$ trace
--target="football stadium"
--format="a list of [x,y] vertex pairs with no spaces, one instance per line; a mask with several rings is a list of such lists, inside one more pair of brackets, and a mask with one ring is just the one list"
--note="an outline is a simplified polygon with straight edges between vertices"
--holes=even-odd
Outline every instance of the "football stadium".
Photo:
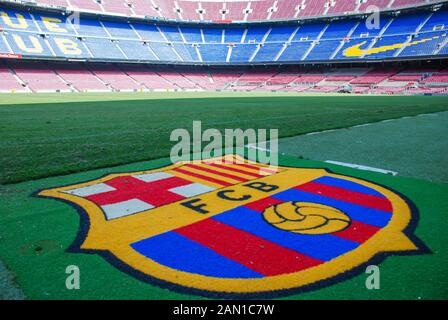
[[[448,300],[448,169],[448,1],[423,0],[0,0],[0,300],[189,300],[230,299],[311,300]],[[173,310],[174,314],[188,315],[193,309]]]

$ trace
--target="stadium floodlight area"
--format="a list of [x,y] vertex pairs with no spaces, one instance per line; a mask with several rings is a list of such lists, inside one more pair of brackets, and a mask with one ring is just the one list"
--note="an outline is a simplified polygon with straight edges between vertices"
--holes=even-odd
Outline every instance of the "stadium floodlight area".
[[100,61],[136,61],[152,63],[211,64],[261,64],[374,60],[435,57],[446,55],[447,51],[448,8],[443,8],[435,12],[424,10],[413,13],[403,13],[395,17],[387,15],[381,17],[378,28],[369,28],[365,17],[340,19],[336,21],[308,20],[301,24],[291,21],[280,25],[267,22],[254,25],[211,24],[207,25],[189,24],[174,25],[163,22],[147,22],[135,20],[128,22],[100,16],[81,16],[78,24],[67,23],[67,17],[61,13],[29,12],[0,7],[0,53],[34,58],[85,59]]
[[202,21],[251,21],[281,19],[290,19],[308,17],[317,17],[327,15],[342,15],[366,12],[370,6],[374,6],[381,10],[390,10],[422,5],[439,2],[438,0],[337,0],[330,1],[326,0],[219,0],[123,0],[106,1],[86,0],[27,0],[26,3],[35,3],[42,6],[76,8],[86,11],[128,16],[146,16],[167,19]]

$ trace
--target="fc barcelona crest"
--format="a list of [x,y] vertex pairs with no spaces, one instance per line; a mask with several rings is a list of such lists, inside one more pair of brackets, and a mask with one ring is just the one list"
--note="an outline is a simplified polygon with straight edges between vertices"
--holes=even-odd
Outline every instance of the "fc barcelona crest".
[[336,278],[370,261],[379,254],[391,252],[417,251],[417,246],[404,232],[412,220],[411,208],[401,196],[386,188],[357,178],[335,174],[323,169],[281,167],[276,170],[234,155],[195,162],[179,163],[160,169],[132,173],[112,174],[94,181],[42,191],[39,196],[61,199],[82,208],[88,218],[88,228],[79,249],[88,252],[106,252],[122,265],[126,271],[143,279],[156,279],[158,283],[219,295],[274,294],[281,291],[304,288]]

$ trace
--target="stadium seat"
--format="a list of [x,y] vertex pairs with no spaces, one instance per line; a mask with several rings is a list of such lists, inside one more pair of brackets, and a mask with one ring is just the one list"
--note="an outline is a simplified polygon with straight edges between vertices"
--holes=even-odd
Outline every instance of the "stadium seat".
[[[399,57],[428,56],[446,53],[446,41],[447,35],[443,21],[448,16],[445,9],[435,13],[424,11],[408,14],[400,14],[396,17],[385,17],[381,19],[378,28],[371,28],[363,18],[352,18],[328,22],[316,21],[278,25],[260,24],[245,26],[235,26],[219,25],[211,27],[157,23],[114,21],[105,18],[81,17],[78,29],[75,25],[65,23],[65,17],[61,14],[30,14],[22,11],[4,10],[0,22],[6,36],[0,44],[2,51],[25,56],[55,57],[62,58],[129,60],[153,62],[158,61],[165,62],[236,63],[250,62],[259,63],[307,61],[354,60],[363,59],[386,59]],[[304,8],[320,8],[319,2],[305,2]],[[280,3],[269,2],[269,14],[273,14]],[[169,9],[166,4],[157,8],[162,11]],[[227,3],[222,10],[222,16],[227,14]],[[261,10],[261,3],[255,6]],[[198,14],[205,15],[200,9]]]
[[400,8],[427,4],[425,0],[373,0],[366,0],[361,2],[356,0],[276,0],[241,0],[237,1],[213,0],[192,1],[188,0],[155,0],[151,1],[143,0],[104,0],[100,1],[92,0],[35,0],[36,3],[43,5],[78,8],[85,11],[104,12],[129,16],[140,16],[159,17],[169,19],[198,20],[210,21],[227,20],[240,21],[244,20],[289,19],[297,17],[304,17],[328,15],[347,14],[366,10],[372,4],[380,9],[388,8],[391,3],[393,8]]
[[27,91],[24,85],[22,87],[21,83],[17,77],[9,67],[0,65],[0,92],[25,92]]
[[229,62],[236,62],[234,63],[240,62],[238,63],[244,62],[248,63],[256,51],[257,49],[257,45],[251,44],[237,44],[232,47],[232,49],[231,54]]
[[97,66],[99,67],[93,67],[89,70],[104,83],[108,85],[115,90],[120,91],[135,91],[143,88],[143,86],[138,83],[133,79],[127,75],[122,71],[112,66],[103,67]]
[[12,67],[15,73],[27,86],[30,89],[34,92],[50,92],[54,91],[65,92],[71,91],[69,86],[50,68],[38,63],[21,63],[12,65]]
[[378,71],[374,70],[369,72],[364,75],[358,77],[351,81],[350,84],[354,85],[358,84],[359,85],[372,85],[377,84],[387,79],[397,73],[394,71],[388,71],[390,72],[382,71]]
[[70,64],[71,65],[59,65],[55,67],[55,72],[63,79],[68,83],[72,85],[73,88],[81,92],[93,91],[98,92],[106,92],[110,90],[103,82],[90,71],[79,65],[75,64],[74,65]]
[[176,90],[181,88],[170,82],[153,70],[148,69],[139,67],[128,67],[122,70],[131,78],[136,82],[145,87],[151,90],[157,91]]

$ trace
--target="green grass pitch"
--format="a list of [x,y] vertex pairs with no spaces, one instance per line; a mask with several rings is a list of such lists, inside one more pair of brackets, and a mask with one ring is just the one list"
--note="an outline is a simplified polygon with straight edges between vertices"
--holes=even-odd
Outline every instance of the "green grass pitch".
[[219,129],[230,128],[278,128],[281,137],[293,136],[305,133],[345,127],[400,117],[448,110],[448,97],[380,96],[320,96],[264,93],[256,94],[226,94],[196,93],[116,94],[62,94],[14,95],[2,96],[0,104],[0,183],[11,183],[152,159],[168,156],[173,143],[168,140],[172,130],[178,128],[191,129],[193,120],[202,120],[204,130],[210,127]]
[[[204,128],[278,128],[281,137],[291,137],[305,133],[340,128],[415,115],[448,110],[448,97],[315,95],[259,93],[151,93],[113,93],[107,94],[64,94],[0,95],[0,259],[5,266],[0,265],[0,298],[57,299],[199,299],[204,297],[176,292],[140,281],[117,269],[99,255],[66,252],[77,236],[80,225],[79,215],[73,207],[61,202],[31,196],[39,190],[91,180],[110,173],[146,170],[171,164],[167,156],[173,143],[169,141],[170,131],[176,128],[191,129],[193,120],[201,120]],[[387,175],[327,164],[319,161],[303,160],[288,156],[280,156],[280,165],[330,169],[334,172],[364,179],[380,184],[400,193],[411,199],[421,217],[413,233],[428,247],[431,253],[417,255],[389,257],[381,263],[381,290],[365,290],[366,275],[362,273],[338,283],[311,291],[282,297],[289,299],[448,299],[448,253],[446,249],[447,237],[448,187],[446,183],[435,183],[409,177]],[[82,270],[81,290],[70,291],[65,288],[66,266],[75,264]],[[386,132],[378,138],[378,145],[388,137]],[[412,135],[402,143],[413,144]],[[402,130],[413,130],[403,125]],[[12,288],[13,281],[19,290]]]

